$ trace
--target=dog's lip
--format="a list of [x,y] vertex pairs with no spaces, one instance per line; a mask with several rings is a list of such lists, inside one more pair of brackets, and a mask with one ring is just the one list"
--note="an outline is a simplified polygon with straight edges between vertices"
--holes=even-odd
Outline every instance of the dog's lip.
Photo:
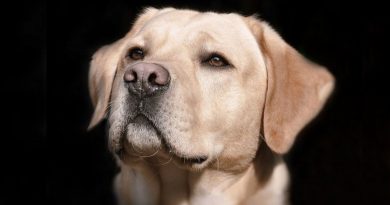
[[161,135],[160,137],[161,139],[163,148],[168,155],[169,155],[177,162],[184,165],[199,165],[204,164],[204,162],[208,161],[209,157],[205,155],[200,154],[198,155],[195,154],[190,156],[186,154],[184,154],[173,147],[170,143],[166,141],[165,137]]
[[[139,124],[148,123],[155,129],[160,139],[161,139],[163,148],[167,154],[174,158],[176,162],[177,162],[183,165],[201,165],[208,161],[209,157],[205,155],[199,155],[189,156],[182,154],[178,150],[174,149],[173,148],[167,141],[165,137],[161,131],[156,125],[153,120],[152,120],[144,114],[142,113],[137,113],[130,121],[130,123],[135,123]],[[118,150],[118,155],[122,155],[124,154],[124,150]]]
[[201,164],[205,162],[206,160],[207,162],[208,157],[206,156],[190,157],[183,157],[177,156],[178,160],[183,164]]

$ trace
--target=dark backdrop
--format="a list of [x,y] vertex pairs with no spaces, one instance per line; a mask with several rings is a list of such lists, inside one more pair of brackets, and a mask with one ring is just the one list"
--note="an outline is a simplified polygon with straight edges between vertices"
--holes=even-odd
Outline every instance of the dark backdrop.
[[[30,170],[35,170],[36,166],[44,167],[45,184],[43,189],[50,204],[82,205],[87,204],[103,205],[114,204],[111,186],[112,177],[118,171],[107,149],[104,123],[87,133],[86,129],[92,110],[87,91],[87,75],[89,60],[96,49],[119,38],[127,32],[137,12],[146,6],[170,6],[226,12],[237,12],[247,15],[258,13],[264,19],[271,23],[284,39],[310,59],[329,68],[337,80],[336,90],[324,111],[315,121],[302,132],[290,153],[285,156],[292,175],[291,200],[293,205],[364,204],[390,204],[390,137],[389,102],[388,48],[385,40],[388,23],[386,6],[369,1],[363,3],[332,0],[321,1],[243,0],[208,1],[204,0],[192,1],[130,1],[81,1],[77,2],[61,1],[49,3],[48,18],[47,50],[43,39],[35,33],[45,35],[46,23],[42,24],[40,16],[45,8],[44,4],[25,8],[33,17],[28,19],[22,26],[23,37],[33,43],[17,53],[28,58],[17,59],[22,62],[29,59],[38,59],[38,70],[29,71],[19,86],[32,92],[14,94],[28,101],[36,102],[28,110],[30,115],[34,133],[45,135],[43,142],[47,142],[37,155],[30,154],[36,151],[35,141],[31,139],[23,126],[14,128],[24,136],[18,140],[23,141],[22,148],[10,153],[23,157],[23,163],[16,162],[11,166],[16,166],[21,174],[10,180],[10,189],[29,191],[28,195],[20,194],[10,199],[14,201],[35,199],[35,189],[41,188],[37,184],[43,180],[35,177],[23,177]],[[47,84],[36,87],[29,84],[35,80],[47,79]],[[47,163],[37,164],[35,158],[46,159]],[[26,114],[15,111],[14,118],[22,117]],[[43,46],[37,53],[33,50],[38,44]],[[19,184],[30,180],[27,187]],[[36,94],[41,101],[34,101]],[[41,116],[42,112],[47,114],[47,118]],[[45,70],[47,56],[47,77]],[[10,82],[11,78],[3,81]]]

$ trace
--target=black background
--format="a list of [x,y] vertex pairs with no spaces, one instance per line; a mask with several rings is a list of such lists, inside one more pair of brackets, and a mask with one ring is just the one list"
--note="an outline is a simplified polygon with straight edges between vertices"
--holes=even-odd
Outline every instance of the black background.
[[86,129],[93,110],[87,93],[87,76],[89,60],[96,49],[121,37],[129,30],[136,14],[145,6],[168,6],[225,12],[236,12],[246,15],[257,13],[266,20],[294,47],[310,59],[327,67],[337,78],[336,90],[321,115],[300,134],[292,150],[285,157],[291,172],[291,200],[293,205],[350,204],[390,204],[390,114],[388,62],[388,46],[386,41],[388,25],[386,6],[373,1],[363,2],[356,1],[352,2],[331,0],[323,1],[284,1],[280,0],[208,1],[128,1],[89,1],[61,1],[50,3],[47,10],[45,3],[31,3],[26,6],[15,6],[17,13],[9,18],[22,14],[28,18],[18,18],[18,23],[9,26],[18,33],[14,38],[23,39],[23,44],[15,46],[10,50],[14,58],[5,59],[15,65],[20,65],[21,69],[14,69],[15,73],[4,75],[2,81],[5,119],[11,122],[11,127],[4,127],[4,136],[12,139],[1,144],[6,164],[1,179],[7,190],[13,192],[0,198],[0,204],[18,204],[41,199],[40,193],[44,193],[49,204],[114,204],[111,186],[112,177],[118,171],[107,148],[104,123],[87,133]]

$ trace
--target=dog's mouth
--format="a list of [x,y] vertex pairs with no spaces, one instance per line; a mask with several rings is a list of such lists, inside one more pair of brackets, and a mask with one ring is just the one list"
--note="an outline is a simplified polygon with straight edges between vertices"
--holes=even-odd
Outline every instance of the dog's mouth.
[[202,169],[208,165],[206,164],[209,164],[210,159],[206,156],[192,156],[190,157],[186,156],[182,156],[178,154],[170,152],[170,158],[172,158],[172,160],[177,166],[185,169],[194,170],[198,170]]
[[[166,137],[155,122],[143,114],[138,114],[129,121],[132,123],[145,126],[148,129],[152,129],[156,132],[157,136],[161,142],[161,149],[156,149],[159,154],[154,155],[157,157],[162,156],[171,160],[181,167],[186,168],[195,169],[199,169],[205,167],[208,161],[209,157],[204,155],[198,155],[190,156],[183,154],[179,151],[173,148],[173,147],[166,139]],[[116,150],[115,153],[121,160],[124,160],[128,155],[132,155],[130,150],[126,150],[125,146],[120,146],[120,149]],[[122,137],[121,143],[127,143],[123,141],[127,138],[127,137]],[[143,158],[146,159],[148,158]]]
[[208,157],[204,156],[196,157],[184,157],[174,156],[175,160],[175,162],[179,167],[186,168],[192,170],[199,170],[207,166],[208,162]]
[[201,164],[207,160],[207,157],[203,156],[203,157],[187,158],[179,157],[179,158],[182,162],[184,164]]

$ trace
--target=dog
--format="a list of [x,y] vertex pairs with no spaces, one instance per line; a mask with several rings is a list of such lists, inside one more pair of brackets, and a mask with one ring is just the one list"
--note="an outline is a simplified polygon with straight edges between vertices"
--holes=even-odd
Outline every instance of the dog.
[[131,29],[124,37],[99,49],[92,57],[89,74],[89,91],[95,109],[89,127],[93,127],[106,117],[109,137],[109,146],[121,170],[114,180],[114,189],[119,205],[153,205],[157,204],[172,205],[200,205],[221,204],[225,205],[252,204],[271,205],[288,204],[288,190],[289,178],[287,168],[281,157],[290,149],[297,135],[320,111],[334,88],[335,80],[327,69],[308,60],[283,40],[277,32],[266,22],[253,16],[246,17],[233,13],[227,14],[170,8],[146,8],[138,17]]

